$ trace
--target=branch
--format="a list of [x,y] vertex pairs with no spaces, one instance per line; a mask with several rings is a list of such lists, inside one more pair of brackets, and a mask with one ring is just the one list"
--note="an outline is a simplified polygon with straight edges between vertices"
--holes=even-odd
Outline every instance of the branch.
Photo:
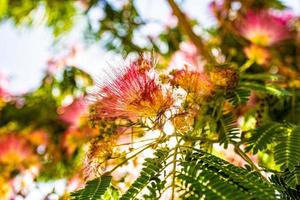
[[213,57],[209,51],[206,51],[205,46],[201,38],[194,33],[189,22],[188,21],[184,13],[183,13],[175,2],[174,0],[168,0],[168,2],[171,8],[172,8],[173,14],[177,17],[179,24],[179,25],[185,33],[186,34],[187,34],[189,38],[196,47],[199,52],[210,62],[215,63],[215,61]]
[[252,168],[254,170],[258,173],[259,173],[262,178],[266,180],[266,178],[259,172],[261,171],[249,157],[247,154],[243,152],[238,145],[235,145],[234,150],[237,154],[247,162]]

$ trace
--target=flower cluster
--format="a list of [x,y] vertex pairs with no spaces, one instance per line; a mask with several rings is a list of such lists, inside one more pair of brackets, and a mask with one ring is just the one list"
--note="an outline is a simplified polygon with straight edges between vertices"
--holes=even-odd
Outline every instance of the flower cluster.
[[19,170],[20,170],[28,168],[35,163],[36,163],[37,159],[33,152],[31,147],[29,145],[24,138],[18,136],[14,134],[9,134],[11,135],[1,136],[0,139],[0,164],[2,165],[9,166],[5,169],[10,170],[14,170],[16,166]]
[[100,91],[95,94],[96,100],[94,107],[95,114],[94,118],[108,118],[112,119],[119,118],[124,118],[134,120],[140,117],[158,117],[172,105],[173,101],[169,93],[165,94],[161,86],[157,82],[154,77],[150,76],[149,68],[154,67],[146,61],[140,61],[132,63],[123,70],[124,72],[117,76],[116,80],[110,84],[100,89]]
[[[264,188],[254,187],[260,183],[248,184],[244,178],[259,177],[265,186],[274,184],[264,179],[265,172],[278,176],[285,187],[273,193],[296,191],[300,185],[288,179],[298,170],[300,148],[296,144],[299,139],[299,111],[300,87],[300,22],[296,17],[276,9],[280,6],[277,0],[263,1],[214,1],[209,5],[216,19],[215,27],[198,32],[197,22],[181,11],[175,0],[169,0],[170,7],[176,17],[176,23],[171,25],[158,37],[149,37],[152,46],[146,49],[154,48],[162,62],[141,54],[131,62],[106,72],[92,94],[88,90],[93,84],[92,78],[86,72],[74,67],[69,67],[76,59],[77,49],[73,48],[65,58],[48,60],[48,68],[39,88],[23,95],[13,95],[8,90],[7,80],[0,72],[0,198],[14,198],[19,194],[23,195],[22,188],[17,190],[14,184],[30,171],[32,180],[45,180],[66,179],[66,193],[83,186],[85,180],[108,174],[113,176],[109,195],[118,196],[116,189],[124,193],[131,185],[129,192],[139,199],[197,199],[223,197],[229,199],[231,190],[245,192],[245,198],[256,199],[256,193],[265,193]],[[108,9],[113,15],[121,18],[130,16],[125,8],[135,9],[129,0],[119,9]],[[112,20],[108,17],[104,21],[104,25],[113,25],[114,29],[126,28],[127,20]],[[131,38],[124,37],[115,39],[116,35],[112,34],[112,49],[120,41],[125,42],[126,50],[131,48]],[[94,184],[87,184],[87,188],[83,193],[87,196]],[[144,49],[134,43],[134,51]],[[131,32],[140,24],[138,19]],[[235,166],[229,164],[216,157],[221,157]],[[134,185],[130,184],[139,176]],[[109,8],[107,1],[105,8]]]
[[272,11],[263,10],[261,11],[248,11],[243,19],[239,22],[237,26],[239,30],[241,35],[253,43],[258,45],[265,46],[269,46],[273,45],[290,38],[291,37],[291,33],[288,26],[291,19],[290,15],[285,17],[275,15]]

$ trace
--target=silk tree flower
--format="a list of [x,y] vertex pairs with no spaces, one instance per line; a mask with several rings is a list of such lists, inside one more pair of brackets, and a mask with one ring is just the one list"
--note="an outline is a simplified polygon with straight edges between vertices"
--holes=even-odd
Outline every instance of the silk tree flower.
[[186,91],[188,95],[188,99],[195,101],[205,99],[213,94],[213,85],[208,76],[204,72],[204,64],[198,51],[196,47],[190,42],[184,42],[180,44],[180,49],[175,53],[171,59],[169,67],[171,77],[170,81],[171,85],[182,88]]
[[171,70],[177,69],[178,70],[186,68],[184,67],[188,65],[190,70],[202,72],[204,69],[203,65],[204,66],[202,58],[199,52],[195,46],[195,45],[190,42],[182,42],[180,45],[180,49],[174,53],[174,54],[171,59],[168,69]]
[[[172,105],[173,101],[169,93],[165,94],[164,93],[161,86],[156,82],[155,77],[151,77],[150,72],[148,68],[153,68],[153,63],[139,59],[139,61],[133,62],[126,67],[121,69],[121,73],[112,74],[115,77],[108,81],[107,85],[103,87],[93,95],[95,100],[94,107],[93,105],[94,111],[92,118],[97,119],[104,119],[102,118],[110,119],[123,118],[133,120],[143,117],[158,117]],[[145,65],[145,63],[151,63],[151,65]],[[144,65],[139,64],[144,62]]]
[[193,100],[199,100],[204,99],[212,95],[213,93],[214,87],[208,76],[206,74],[196,71],[191,71],[187,68],[183,70],[175,70],[173,73],[173,77],[171,81],[171,85],[178,86],[185,90],[189,95],[192,95]]
[[11,134],[12,135],[8,135],[0,137],[0,165],[7,166],[12,168],[16,168],[20,170],[28,167],[32,164],[36,162],[36,158],[31,148],[26,142],[24,139],[15,135]]
[[289,29],[288,25],[291,19],[291,15],[278,15],[270,11],[264,10],[256,12],[254,11],[249,11],[245,16],[237,25],[239,31],[241,35],[253,43],[258,45],[265,46],[270,46],[278,43],[287,39],[291,37],[291,33]]
[[62,107],[58,109],[59,118],[64,122],[69,125],[73,126],[77,126],[80,124],[80,120],[81,118],[87,111],[88,106],[83,98],[79,98],[74,100],[73,101],[70,105],[69,105]]
[[213,83],[214,87],[222,89],[229,90],[234,88],[237,86],[239,79],[239,75],[237,71],[230,67],[214,67],[213,69],[209,70],[208,74],[209,74],[211,82]]
[[267,64],[271,57],[271,56],[268,50],[264,47],[259,46],[254,44],[253,44],[248,47],[244,48],[244,51],[248,59],[255,61],[256,63],[260,65],[264,65]]

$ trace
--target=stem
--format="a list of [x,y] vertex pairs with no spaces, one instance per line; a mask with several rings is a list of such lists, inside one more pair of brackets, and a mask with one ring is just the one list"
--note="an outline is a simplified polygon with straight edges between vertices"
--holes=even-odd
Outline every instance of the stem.
[[239,147],[240,146],[235,145],[234,149],[236,153],[242,157],[256,172],[260,174],[261,178],[262,178],[267,181],[268,181],[267,178],[266,178],[262,175],[260,171],[261,171],[253,162],[248,156],[248,155],[243,152]]
[[176,172],[177,158],[177,154],[179,146],[179,142],[178,144],[175,148],[174,151],[173,164],[172,175],[173,173],[172,182],[172,191],[171,200],[173,200],[175,195],[175,184]]
[[141,140],[133,142],[123,143],[115,145],[116,147],[119,146],[124,146],[134,144],[141,143],[149,141],[157,140],[159,138],[151,138],[153,139],[149,139]]
[[108,172],[110,174],[116,170],[118,168],[124,164],[128,161],[144,151],[145,150],[151,147],[153,144],[151,143],[152,144],[148,145],[136,153],[131,156],[127,158],[123,161],[117,165],[111,170]]
[[251,67],[251,66],[254,62],[254,60],[250,59],[252,60],[247,60],[240,68],[240,72],[244,72],[245,71],[250,67]]
[[296,101],[297,103],[296,99],[297,95],[296,97],[296,92],[294,88],[293,87],[292,93],[293,93],[291,101],[293,102],[291,102],[292,104],[292,108],[291,106],[292,110],[292,120],[295,120],[296,118]]
[[254,170],[260,174],[262,178],[267,179],[263,176],[262,176],[259,169],[248,156],[247,154],[242,151],[238,145],[235,145],[234,150],[237,154],[245,160]]
[[213,139],[205,137],[197,137],[182,135],[178,135],[176,136],[180,137],[186,141],[199,141],[203,142],[216,143],[220,140],[216,139]]
[[199,52],[200,53],[210,62],[215,63],[215,61],[212,55],[207,51],[206,52],[206,48],[201,38],[195,34],[193,30],[184,13],[183,13],[175,2],[174,0],[168,0],[168,2],[172,10],[174,15],[177,17],[179,25],[182,29],[188,36],[192,42],[196,47]]

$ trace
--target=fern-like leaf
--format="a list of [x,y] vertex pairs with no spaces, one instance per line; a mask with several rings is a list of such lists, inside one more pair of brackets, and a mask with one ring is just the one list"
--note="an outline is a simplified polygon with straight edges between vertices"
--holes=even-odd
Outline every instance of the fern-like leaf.
[[284,128],[282,124],[273,122],[270,122],[260,127],[255,130],[250,138],[247,143],[248,143],[247,148],[246,146],[246,151],[253,150],[253,154],[255,154],[259,151],[266,149],[268,144],[272,143],[272,142],[277,134],[280,134],[280,131]]
[[74,200],[99,200],[104,194],[110,185],[112,178],[111,176],[102,176],[100,177],[87,182],[85,188],[82,189],[75,192],[71,193],[71,199]]
[[181,184],[182,199],[199,199],[204,198],[209,200],[214,199],[226,199],[231,200],[250,199],[275,200],[275,190],[270,183],[262,179],[260,175],[254,172],[251,172],[246,169],[237,167],[213,155],[199,151],[196,153],[191,154],[189,158],[182,162],[182,170],[178,177]]
[[143,195],[144,199],[147,200],[160,199],[164,190],[166,184],[166,180],[160,180],[162,179],[158,177],[154,177],[156,178],[153,178],[150,184],[148,184],[147,189],[149,192],[149,194],[147,194]]
[[240,84],[240,88],[249,89],[258,91],[269,94],[279,97],[291,96],[289,95],[291,95],[287,90],[280,88],[275,87],[274,85],[268,84],[264,85],[259,83],[253,82],[241,82]]
[[254,73],[256,74],[242,74],[241,77],[242,81],[243,79],[252,80],[269,81],[277,81],[283,79],[283,77],[279,75],[275,74],[258,73]]
[[[146,158],[144,163],[143,164],[143,168],[140,175],[121,198],[121,200],[126,200],[135,199],[138,194],[148,185],[150,185],[147,187],[151,188],[151,182],[155,183],[154,184],[153,187],[157,186],[158,185],[155,185],[157,179],[160,175],[160,172],[166,162],[167,157],[168,159],[169,153],[169,148],[163,148],[159,149],[154,153],[155,157],[153,158]],[[154,197],[152,198],[148,197],[147,198],[153,199],[157,199]],[[155,195],[156,197],[156,193],[154,193]],[[151,195],[151,190],[150,193]]]
[[250,94],[250,90],[243,89],[239,89],[239,88],[235,90],[228,94],[226,98],[232,105],[237,106],[243,104],[244,104],[248,101]]
[[277,175],[272,175],[270,179],[270,180],[274,185],[279,193],[279,197],[277,198],[284,200],[299,200],[300,198],[300,190],[298,189],[294,189],[287,185],[286,181],[284,178]]
[[300,166],[296,166],[294,170],[290,172],[288,172],[285,176],[286,181],[289,186],[294,189],[296,189],[297,186],[300,186]]
[[275,147],[274,157],[276,164],[281,165],[281,169],[284,170],[287,168],[291,171],[293,171],[295,167],[295,166],[299,166],[300,160],[300,126],[295,126],[290,132],[285,135],[285,136],[281,137],[279,142]]
[[235,118],[233,114],[229,113],[225,115],[220,119],[220,127],[219,131],[220,135],[219,140],[220,140],[220,144],[224,144],[224,147],[227,148],[229,143],[236,142],[237,138],[238,139],[241,132],[241,130],[237,127],[237,123]]

